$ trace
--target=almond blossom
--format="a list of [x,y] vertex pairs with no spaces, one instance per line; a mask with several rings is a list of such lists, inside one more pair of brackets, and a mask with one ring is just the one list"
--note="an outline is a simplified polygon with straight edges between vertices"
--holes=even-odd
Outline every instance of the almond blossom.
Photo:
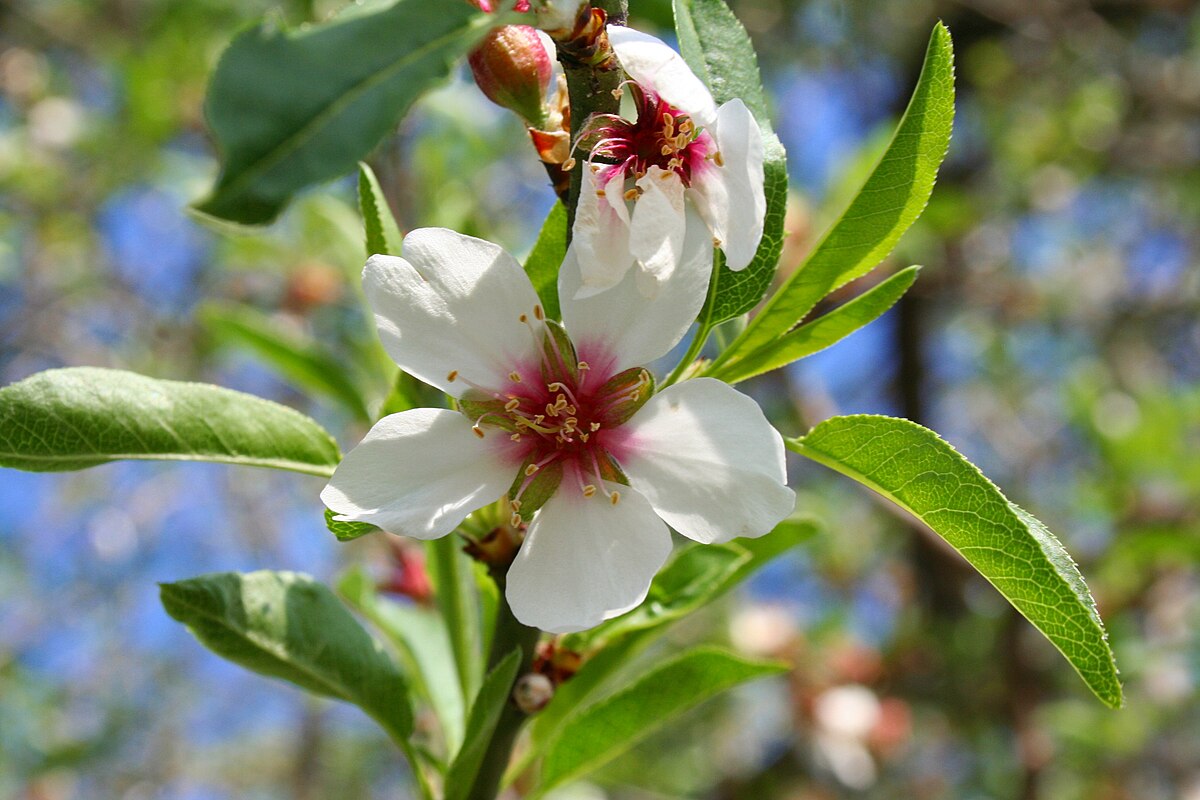
[[[752,260],[762,235],[766,205],[763,187],[763,149],[760,128],[745,104],[737,98],[717,107],[711,93],[674,50],[653,36],[626,27],[610,25],[606,31],[616,56],[628,77],[627,86],[637,113],[633,120],[610,114],[592,116],[582,128],[577,145],[588,153],[573,232],[583,272],[583,296],[613,286],[636,264],[641,275],[641,291],[651,295],[679,264],[690,218],[711,236],[712,244],[725,252],[727,266],[736,271],[745,268]],[[689,205],[700,212],[697,220],[684,212]],[[711,268],[711,250],[700,268]]]
[[376,255],[367,262],[363,283],[384,347],[402,369],[455,398],[457,410],[418,408],[382,418],[344,459],[320,496],[340,520],[370,522],[390,532],[430,540],[451,533],[474,511],[506,498],[514,527],[525,528],[525,538],[506,576],[506,598],[519,621],[550,632],[580,631],[639,605],[672,546],[668,525],[687,538],[708,543],[767,533],[794,508],[794,494],[786,485],[783,442],[752,399],[713,379],[688,380],[655,393],[653,378],[644,365],[668,352],[682,337],[704,302],[709,274],[697,266],[712,252],[706,230],[693,219],[681,248],[683,266],[665,277],[654,300],[639,291],[632,271],[607,292],[578,299],[583,277],[575,249],[569,251],[558,278],[564,324],[549,320],[519,263],[497,245],[443,229],[419,229],[404,238],[404,258]]

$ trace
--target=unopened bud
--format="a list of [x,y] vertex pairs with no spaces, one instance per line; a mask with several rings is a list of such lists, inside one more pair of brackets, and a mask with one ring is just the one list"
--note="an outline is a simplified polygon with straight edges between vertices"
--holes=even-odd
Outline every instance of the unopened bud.
[[527,714],[533,714],[545,707],[553,697],[555,692],[554,685],[548,677],[539,673],[528,673],[518,680],[513,691],[513,699],[520,710]]
[[476,83],[486,96],[495,103],[518,114],[534,127],[543,125],[547,115],[546,98],[552,71],[552,61],[540,36],[533,27],[521,25],[509,25],[497,28],[490,32],[472,52],[468,59]]

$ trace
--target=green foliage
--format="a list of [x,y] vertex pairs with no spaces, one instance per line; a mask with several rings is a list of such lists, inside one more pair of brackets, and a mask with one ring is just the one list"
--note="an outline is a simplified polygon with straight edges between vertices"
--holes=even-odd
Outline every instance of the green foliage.
[[566,720],[546,755],[541,774],[540,790],[545,791],[566,781],[584,776],[630,749],[670,720],[702,702],[741,683],[786,671],[786,665],[746,660],[717,648],[703,647],[694,649],[654,668],[616,693],[579,711]]
[[462,746],[448,769],[445,787],[445,800],[466,800],[475,781],[499,719],[509,700],[521,661],[521,649],[515,648],[489,672],[473,702],[467,722],[466,733]]
[[32,471],[78,470],[121,459],[219,462],[288,470],[328,477],[341,458],[335,440],[316,422],[294,410],[262,398],[206,384],[152,379],[120,370],[82,367],[44,371],[0,390],[0,465]]
[[524,268],[540,299],[547,316],[552,319],[562,319],[557,289],[557,280],[559,269],[567,251],[567,214],[565,206],[561,203],[556,203],[545,220],[535,244],[524,264]]
[[324,513],[324,517],[327,528],[341,542],[347,542],[382,530],[371,523],[352,521],[343,521],[335,519],[335,513],[327,508]]
[[288,572],[261,571],[247,574],[229,573],[212,574],[174,583],[161,584],[161,601],[171,617],[186,625],[201,643],[217,654],[254,672],[285,680],[313,693],[358,705],[395,739],[403,741],[412,733],[413,721],[406,684],[395,664],[328,589],[307,576]]
[[451,534],[425,543],[429,576],[433,585],[435,600],[449,633],[463,697],[473,697],[482,677],[483,665],[481,655],[483,651],[479,609],[471,560],[461,550],[461,539]]
[[337,591],[353,609],[366,618],[395,647],[414,695],[425,698],[439,721],[447,754],[454,753],[462,744],[464,733],[464,701],[459,684],[448,632],[441,616],[432,610],[379,597],[368,575],[357,567],[344,575],[337,583]]
[[1100,700],[1114,709],[1122,704],[1122,690],[1101,619],[1083,579],[1062,545],[1041,523],[1012,503],[974,466],[935,433],[909,421],[880,416],[860,415],[833,418],[814,427],[806,436],[787,441],[790,448],[865,485],[917,516],[951,545],[1060,650]]
[[374,172],[366,162],[359,162],[358,189],[359,208],[364,222],[366,253],[368,257],[377,254],[400,255],[403,237],[386,198]]
[[869,272],[883,260],[924,209],[931,194],[939,167],[948,149],[954,114],[954,73],[952,44],[948,30],[940,22],[933,30],[919,81],[906,111],[884,155],[850,205],[801,266],[771,298],[746,329],[713,364],[711,370],[755,356],[801,321],[822,298],[841,286]]
[[778,368],[825,349],[880,317],[897,302],[915,281],[921,267],[912,266],[888,278],[845,304],[813,321],[801,325],[746,357],[720,368],[709,371],[708,375],[730,383],[735,383]]
[[764,188],[767,205],[762,240],[753,260],[744,270],[734,272],[725,266],[723,255],[718,253],[706,303],[698,317],[701,324],[707,330],[726,320],[748,312],[758,304],[770,286],[782,250],[788,193],[786,155],[782,144],[773,132],[759,72],[757,56],[745,29],[723,0],[674,0],[675,25],[682,55],[690,67],[709,87],[718,104],[739,97],[753,114],[762,131],[764,154]]
[[372,419],[362,392],[349,376],[344,363],[313,339],[283,328],[266,315],[248,306],[210,303],[198,311],[198,319],[216,340],[251,351],[299,388],[329,397],[359,421],[368,422]]
[[237,36],[222,56],[210,82],[205,112],[222,154],[223,170],[211,195],[196,207],[205,214],[244,224],[270,223],[297,190],[347,173],[388,134],[420,95],[444,78],[492,22],[465,3],[430,3],[425,0],[400,0],[391,6],[340,15],[328,23],[287,31],[264,22]]

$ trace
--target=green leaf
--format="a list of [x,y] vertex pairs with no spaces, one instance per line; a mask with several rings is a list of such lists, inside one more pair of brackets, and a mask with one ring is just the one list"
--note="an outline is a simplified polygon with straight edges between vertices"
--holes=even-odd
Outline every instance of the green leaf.
[[754,115],[762,131],[764,151],[764,190],[767,203],[763,237],[753,260],[745,269],[735,272],[725,266],[723,256],[718,253],[706,303],[699,316],[702,330],[709,330],[724,321],[748,312],[760,302],[771,284],[782,249],[788,192],[786,154],[777,136],[773,133],[753,45],[745,29],[723,0],[674,0],[675,22],[681,53],[688,64],[710,89],[718,104],[740,97]]
[[646,646],[660,636],[661,629],[712,602],[741,583],[768,562],[815,535],[817,527],[810,519],[795,518],[782,521],[770,534],[754,539],[740,539],[721,545],[690,545],[682,549],[654,579],[646,602],[628,614],[604,623],[593,631],[565,636],[562,643],[566,648],[585,652],[591,648],[602,648],[587,660],[577,675],[559,687],[550,704],[533,718],[531,726],[531,756],[540,752],[553,740],[560,725],[574,710],[603,696],[623,668]]
[[382,530],[371,523],[352,521],[341,521],[335,519],[335,512],[326,508],[324,515],[326,525],[329,531],[333,533],[339,542],[347,542]]
[[472,697],[482,677],[483,667],[481,656],[483,652],[478,603],[476,598],[474,573],[471,560],[461,551],[461,539],[452,535],[426,542],[426,557],[429,574],[434,590],[434,597],[449,632],[463,696]]
[[536,291],[547,316],[553,319],[562,319],[557,290],[557,281],[559,270],[567,249],[567,215],[565,207],[561,202],[556,202],[543,224],[538,238],[524,265],[524,269]]
[[466,3],[402,0],[382,9],[339,16],[327,23],[287,31],[264,22],[238,35],[221,57],[209,86],[204,110],[222,156],[222,172],[210,197],[198,205],[199,212],[243,224],[263,224],[275,219],[292,195],[305,187],[346,174],[390,132],[420,95],[448,76],[453,66],[497,19],[490,19]]
[[750,322],[745,332],[712,364],[714,369],[754,353],[789,331],[828,293],[875,268],[891,251],[901,236],[922,213],[932,192],[938,170],[949,145],[954,113],[954,73],[952,44],[948,30],[939,22],[932,32],[921,75],[906,112],[882,158],[853,201],[801,266]]
[[403,742],[412,732],[413,721],[405,680],[388,656],[328,589],[307,576],[288,572],[262,571],[244,574],[218,573],[160,586],[162,604],[173,618],[186,625],[202,644],[222,657],[262,675],[285,680],[313,693],[358,705],[394,738]]
[[565,722],[545,758],[539,788],[543,792],[566,781],[579,778],[602,766],[639,743],[671,719],[723,691],[750,680],[786,671],[786,665],[746,660],[717,648],[695,648],[653,669],[620,691],[575,713]]
[[817,319],[800,326],[749,355],[708,373],[710,376],[732,384],[781,367],[825,349],[880,317],[897,302],[915,281],[921,267],[912,266],[892,276],[841,306]]
[[358,193],[360,210],[364,224],[366,253],[368,257],[378,254],[400,255],[403,236],[375,174],[371,167],[365,162],[359,162]]
[[59,471],[76,470],[124,459],[219,462],[282,469],[329,477],[341,458],[335,440],[316,422],[294,410],[262,398],[206,384],[158,380],[119,370],[82,367],[44,371],[0,390],[0,465],[31,471]]
[[445,787],[445,800],[466,800],[475,781],[497,724],[509,700],[521,661],[521,648],[515,648],[492,669],[484,680],[471,708],[462,747],[454,759],[447,773]]
[[441,726],[447,753],[454,753],[464,740],[464,700],[458,683],[449,636],[442,618],[431,610],[408,604],[397,603],[378,595],[368,575],[357,567],[346,574],[337,583],[337,592],[392,643],[399,655],[414,692],[428,701]]
[[1063,653],[1097,697],[1111,708],[1122,705],[1122,691],[1104,627],[1086,585],[1064,548],[1038,521],[1007,500],[997,487],[937,434],[908,420],[865,415],[832,418],[816,426],[806,436],[788,441],[789,448],[850,477],[881,494],[922,520],[954,548]]
[[265,314],[245,306],[209,303],[199,310],[198,319],[210,334],[219,341],[244,348],[254,353],[299,388],[330,397],[361,422],[370,422],[371,418],[361,391],[347,374],[345,364],[311,338],[285,330]]

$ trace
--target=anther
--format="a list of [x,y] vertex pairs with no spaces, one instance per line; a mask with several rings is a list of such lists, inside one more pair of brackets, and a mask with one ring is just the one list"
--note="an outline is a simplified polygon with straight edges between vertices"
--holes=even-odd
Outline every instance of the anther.
[[531,476],[535,474],[539,468],[538,464],[532,463],[525,468],[524,473],[527,477]]
[[577,161],[573,158],[568,158],[562,165],[562,171],[568,171],[574,169]]
[[519,315],[519,321],[524,324],[528,322],[528,318],[526,314],[523,313]]
[[479,438],[485,438],[485,434],[482,428],[478,425],[474,425],[472,428],[473,433]]
[[509,436],[511,441],[517,442],[521,442],[521,435],[518,433],[514,433]]
[[724,167],[724,161],[720,151],[715,151],[713,155],[713,160],[715,164],[719,167]]
[[604,189],[600,189],[596,191],[596,196],[600,198],[602,198],[606,197],[606,192]]
[[522,520],[519,513],[514,512],[510,517],[509,523],[511,527],[516,528],[520,526]]
[[505,412],[512,412],[516,410],[520,407],[520,399],[513,398],[505,404]]
[[635,201],[638,197],[640,193],[638,188],[636,187],[625,192],[624,199],[628,201]]
[[535,305],[533,310],[535,318],[540,321],[543,321],[545,318],[544,310],[540,304]]
[[509,504],[512,511],[519,511],[522,505],[521,501],[517,499],[512,499]]
[[458,376],[458,370],[453,370],[448,373],[447,378],[448,382],[454,382]]
[[601,424],[597,422],[590,423],[590,428],[591,432],[597,431],[601,428]]
[[577,364],[577,370],[583,371],[590,370],[590,366],[587,362],[583,361],[579,361]]
[[582,492],[584,497],[589,498],[593,497],[596,494],[597,488],[595,485],[589,484],[584,486]]
[[614,490],[609,496],[610,504],[615,507],[620,501],[620,493]]
[[517,383],[523,382],[519,373],[515,371],[509,373],[509,377],[510,381]]
[[590,437],[590,433],[579,433],[579,437],[582,442],[586,444]]

